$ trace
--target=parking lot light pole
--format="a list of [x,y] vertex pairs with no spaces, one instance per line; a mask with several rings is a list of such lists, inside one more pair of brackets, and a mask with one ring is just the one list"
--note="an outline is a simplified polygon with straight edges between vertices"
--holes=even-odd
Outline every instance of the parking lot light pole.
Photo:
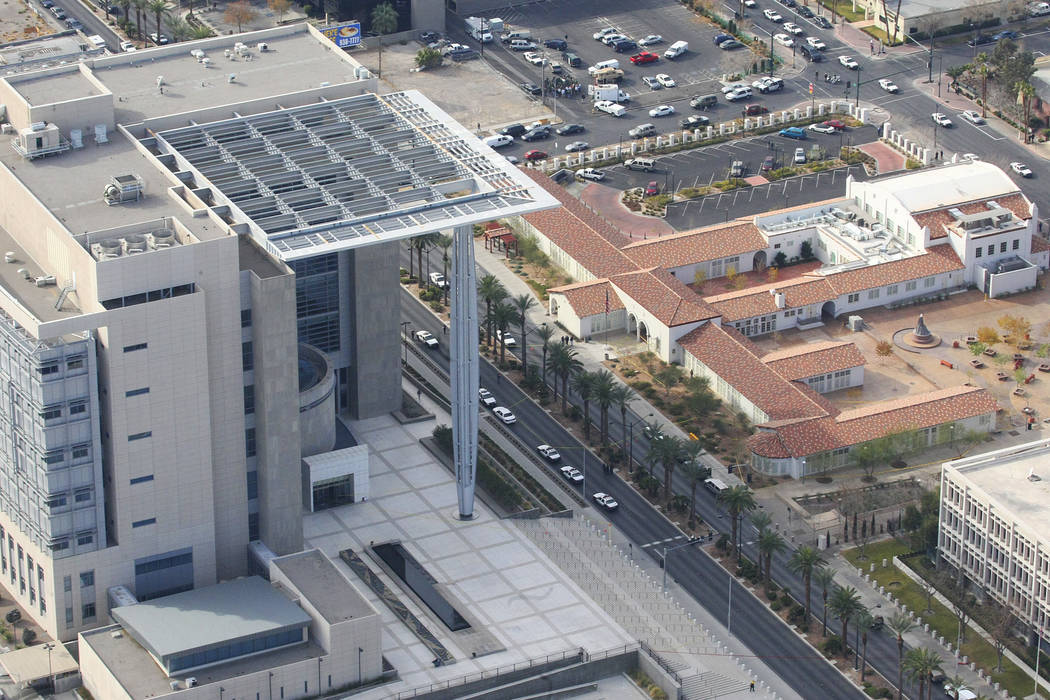
[[666,546],[663,547],[662,559],[663,576],[662,587],[663,591],[667,591],[667,572],[669,563],[668,558],[668,554],[676,550],[693,545],[701,540],[697,537],[692,537],[689,541],[670,548]]
[[407,366],[407,341],[408,341],[411,323],[410,321],[401,321],[403,346],[403,364]]

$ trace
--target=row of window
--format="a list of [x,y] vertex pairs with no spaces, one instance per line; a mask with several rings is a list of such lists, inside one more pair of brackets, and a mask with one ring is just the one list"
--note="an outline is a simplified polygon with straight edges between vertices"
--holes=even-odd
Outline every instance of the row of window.
[[192,283],[150,291],[133,295],[106,300],[102,301],[103,307],[108,310],[132,306],[190,294],[195,291],[195,285]]
[[[43,377],[58,378],[61,368],[61,364],[58,360],[41,364],[38,369],[39,373]],[[70,357],[65,360],[66,372],[73,372],[84,369],[86,356],[80,355]]]
[[[981,258],[986,250],[988,256],[994,255],[996,247],[994,243],[985,247],[979,246],[975,248],[975,258]],[[1012,239],[1011,250],[1016,251],[1020,248],[1020,239]],[[1007,242],[1004,241],[999,244],[999,253],[1007,253]]]

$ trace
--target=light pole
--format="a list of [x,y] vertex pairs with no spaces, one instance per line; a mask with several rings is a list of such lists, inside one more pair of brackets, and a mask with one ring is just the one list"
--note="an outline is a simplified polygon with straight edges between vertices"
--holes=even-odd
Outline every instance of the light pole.
[[403,364],[407,366],[407,342],[409,337],[411,322],[409,321],[404,321],[400,323],[402,329],[403,349]]
[[359,647],[358,652],[358,684],[361,685],[363,681],[362,670],[362,662],[363,648]]
[[49,686],[53,694],[54,692],[54,684],[51,653],[55,647],[54,643],[49,642],[43,645],[43,648],[48,652],[48,665],[49,669],[48,678]]
[[662,561],[663,575],[662,588],[665,592],[667,588],[667,574],[669,563],[668,554],[682,548],[690,546],[699,542],[699,538],[693,537],[688,542],[669,548],[665,545],[663,548]]
[[975,23],[971,23],[970,28],[973,32],[972,54],[972,58],[975,58],[976,54],[977,42],[977,31]]
[[633,473],[633,427],[639,423],[645,422],[645,418],[649,418],[653,417],[654,413],[650,413],[645,417],[639,417],[633,421],[629,422],[628,458],[628,472],[629,474]]

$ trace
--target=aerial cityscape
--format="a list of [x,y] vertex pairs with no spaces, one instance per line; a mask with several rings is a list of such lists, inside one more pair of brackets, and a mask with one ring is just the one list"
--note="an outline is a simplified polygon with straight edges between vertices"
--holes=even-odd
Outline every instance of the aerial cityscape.
[[0,698],[290,700],[303,698],[652,699],[1050,698],[1050,316],[1050,220],[1050,3],[1012,0],[659,0],[576,3],[560,0],[371,0],[359,3],[280,0],[13,0],[0,6],[0,450]]

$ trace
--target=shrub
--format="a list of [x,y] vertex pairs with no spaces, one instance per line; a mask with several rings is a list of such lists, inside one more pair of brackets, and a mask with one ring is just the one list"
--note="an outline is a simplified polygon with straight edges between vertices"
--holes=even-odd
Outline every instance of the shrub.
[[784,607],[782,601],[778,599],[774,599],[770,604],[770,608],[774,611],[780,611]]
[[440,312],[444,310],[444,304],[439,300],[433,300],[428,303],[431,309],[436,312]]
[[453,449],[453,435],[452,428],[446,425],[437,425],[432,432],[433,437],[442,450],[451,456]]
[[29,628],[24,628],[21,637],[22,641],[25,645],[29,645],[36,639],[36,635],[35,631]]
[[745,578],[750,580],[758,575],[758,570],[756,564],[745,558],[741,558],[737,571],[738,576]]
[[796,604],[791,607],[787,618],[789,623],[801,627],[806,621],[804,606]]
[[650,389],[653,385],[649,382],[641,381],[636,381],[630,383],[631,388],[635,390],[636,392],[643,393]]
[[841,654],[843,646],[842,643],[841,638],[835,635],[829,637],[821,643],[821,650],[827,655],[833,657]]

